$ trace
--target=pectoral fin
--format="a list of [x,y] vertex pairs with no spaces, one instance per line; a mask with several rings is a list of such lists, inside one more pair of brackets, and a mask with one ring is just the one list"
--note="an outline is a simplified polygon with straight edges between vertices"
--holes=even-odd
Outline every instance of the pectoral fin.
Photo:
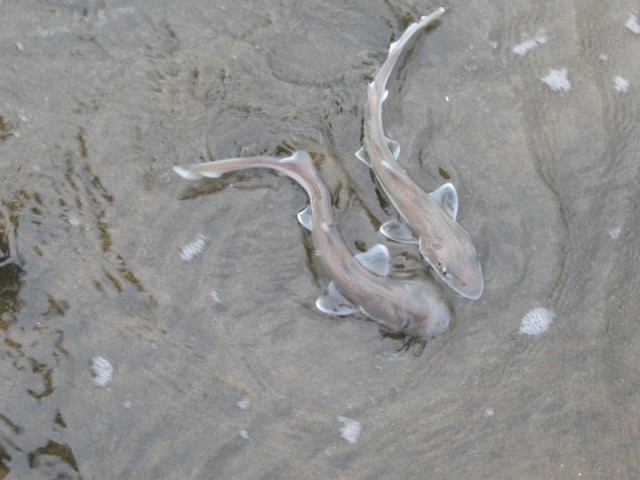
[[316,308],[325,314],[336,316],[346,316],[358,312],[359,310],[356,306],[342,295],[333,281],[328,284],[327,293],[323,296],[317,298],[316,303]]
[[391,265],[391,258],[387,247],[381,244],[377,244],[365,252],[362,252],[355,255],[356,260],[363,266],[374,273],[381,276],[389,276]]
[[417,244],[417,241],[408,225],[403,220],[397,219],[386,221],[380,228],[380,232],[387,238],[398,243],[411,244]]
[[307,207],[300,211],[297,215],[298,220],[300,224],[308,230],[312,232],[312,212],[311,207],[309,204]]
[[431,198],[448,214],[454,220],[456,220],[458,211],[459,202],[457,192],[453,184],[449,183],[446,183],[430,194]]

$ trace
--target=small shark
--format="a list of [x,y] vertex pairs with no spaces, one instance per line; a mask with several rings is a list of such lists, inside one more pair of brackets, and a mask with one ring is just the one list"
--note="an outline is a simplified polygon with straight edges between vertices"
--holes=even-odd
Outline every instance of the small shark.
[[301,150],[286,158],[263,156],[237,158],[173,167],[174,171],[187,180],[196,180],[204,177],[217,178],[229,172],[251,168],[264,168],[277,171],[293,179],[305,189],[310,201],[310,205],[297,214],[299,222],[312,232],[313,241],[322,263],[331,280],[325,294],[316,300],[316,308],[329,315],[342,316],[360,312],[388,328],[411,336],[428,337],[437,335],[447,330],[450,320],[450,314],[446,306],[431,294],[426,283],[417,281],[400,281],[389,278],[390,258],[388,249],[382,244],[375,245],[367,251],[353,255],[348,249],[337,228],[333,215],[331,195],[316,170],[308,153]]
[[393,68],[403,49],[413,35],[422,28],[428,26],[444,13],[444,8],[440,8],[410,25],[398,40],[390,44],[388,58],[381,66],[368,88],[368,100],[365,107],[364,126],[364,145],[355,155],[372,169],[380,184],[401,218],[388,221],[380,229],[381,233],[391,240],[402,243],[417,243],[422,257],[451,288],[466,298],[479,299],[483,290],[483,276],[478,256],[469,235],[456,221],[458,206],[458,196],[455,187],[448,182],[430,194],[423,191],[408,175],[397,160],[400,152],[399,144],[384,135],[382,117],[382,105],[388,94],[386,84]]

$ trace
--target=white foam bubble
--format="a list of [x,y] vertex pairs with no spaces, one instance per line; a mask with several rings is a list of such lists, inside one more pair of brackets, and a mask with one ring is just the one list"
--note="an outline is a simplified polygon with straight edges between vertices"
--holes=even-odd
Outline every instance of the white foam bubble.
[[79,227],[81,223],[79,219],[74,215],[70,215],[67,219],[68,222],[74,227]]
[[340,416],[336,418],[339,422],[343,424],[342,428],[340,429],[341,433],[341,438],[345,439],[348,443],[354,444],[357,442],[362,430],[361,423],[358,421],[346,417]]
[[547,331],[552,323],[555,316],[554,312],[545,308],[539,307],[531,310],[523,317],[520,323],[519,333],[527,335],[539,335]]
[[203,234],[200,233],[196,235],[195,239],[186,245],[182,247],[179,256],[184,261],[190,261],[196,256],[200,254],[204,250],[207,241],[207,237]]
[[108,360],[101,356],[94,356],[92,359],[92,370],[94,377],[94,382],[97,386],[104,387],[108,385],[112,381],[113,377],[113,366]]
[[571,84],[567,76],[568,72],[566,68],[559,69],[550,69],[549,74],[541,79],[544,82],[550,87],[552,91],[556,92],[565,93],[571,91]]
[[640,34],[640,24],[638,23],[638,19],[636,15],[630,15],[630,16],[627,21],[626,20],[625,27],[626,27],[634,33],[636,34]]
[[617,240],[619,237],[622,231],[622,227],[618,226],[620,227],[611,228],[613,229],[608,230],[608,233],[612,239]]
[[521,56],[525,55],[528,52],[533,49],[545,44],[548,40],[548,38],[545,34],[541,34],[533,38],[527,39],[513,47],[512,51],[517,54]]
[[627,93],[629,89],[630,83],[627,79],[621,76],[618,75],[614,77],[614,79],[615,89],[619,92],[623,93]]
[[212,300],[216,303],[222,304],[223,303],[219,293],[215,290],[213,290],[210,292],[210,296]]

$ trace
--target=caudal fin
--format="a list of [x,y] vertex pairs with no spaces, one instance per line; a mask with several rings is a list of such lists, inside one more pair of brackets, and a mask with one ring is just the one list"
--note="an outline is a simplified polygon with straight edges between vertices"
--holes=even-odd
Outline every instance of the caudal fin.
[[188,180],[195,180],[203,178],[218,178],[230,172],[250,168],[268,168],[278,170],[288,170],[283,164],[302,166],[312,170],[313,166],[311,158],[307,152],[303,150],[295,151],[290,157],[280,159],[270,156],[241,157],[202,163],[190,164],[174,166],[173,169],[178,175]]
[[195,180],[203,178],[218,178],[231,170],[228,165],[229,161],[222,160],[215,162],[210,162],[195,164],[190,164],[174,166],[173,169],[178,175],[188,180]]
[[196,180],[204,177],[194,169],[198,164],[192,164],[190,165],[177,165],[172,167],[174,172],[184,178],[188,180]]

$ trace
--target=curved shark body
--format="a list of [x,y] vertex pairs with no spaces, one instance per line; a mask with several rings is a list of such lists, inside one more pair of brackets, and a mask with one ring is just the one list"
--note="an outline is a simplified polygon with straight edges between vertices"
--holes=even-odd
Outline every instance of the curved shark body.
[[410,25],[399,39],[390,45],[388,57],[382,65],[369,85],[364,121],[364,145],[355,155],[372,168],[380,184],[401,218],[385,223],[379,231],[388,238],[401,243],[417,243],[422,257],[452,289],[467,298],[476,299],[481,296],[483,289],[483,278],[479,258],[468,234],[456,221],[458,206],[458,197],[454,186],[448,182],[430,194],[421,189],[408,175],[397,160],[400,149],[398,143],[385,136],[382,119],[382,105],[388,94],[386,83],[403,49],[414,34],[437,19],[445,12],[440,8],[428,16],[423,16],[420,21]]
[[370,318],[391,329],[413,336],[429,337],[442,333],[449,327],[450,315],[445,305],[432,295],[424,282],[414,281],[399,281],[389,278],[390,260],[388,249],[380,244],[365,252],[354,255],[349,251],[335,224],[330,194],[314,167],[307,152],[298,150],[290,157],[280,159],[268,156],[247,157],[174,167],[174,171],[184,178],[194,180],[205,177],[216,178],[233,171],[251,168],[265,168],[277,171],[293,179],[303,187],[309,198],[311,204],[297,215],[301,224],[312,231],[313,241],[324,268],[332,280],[325,295],[316,299],[316,308],[331,315],[346,315],[360,311]]

